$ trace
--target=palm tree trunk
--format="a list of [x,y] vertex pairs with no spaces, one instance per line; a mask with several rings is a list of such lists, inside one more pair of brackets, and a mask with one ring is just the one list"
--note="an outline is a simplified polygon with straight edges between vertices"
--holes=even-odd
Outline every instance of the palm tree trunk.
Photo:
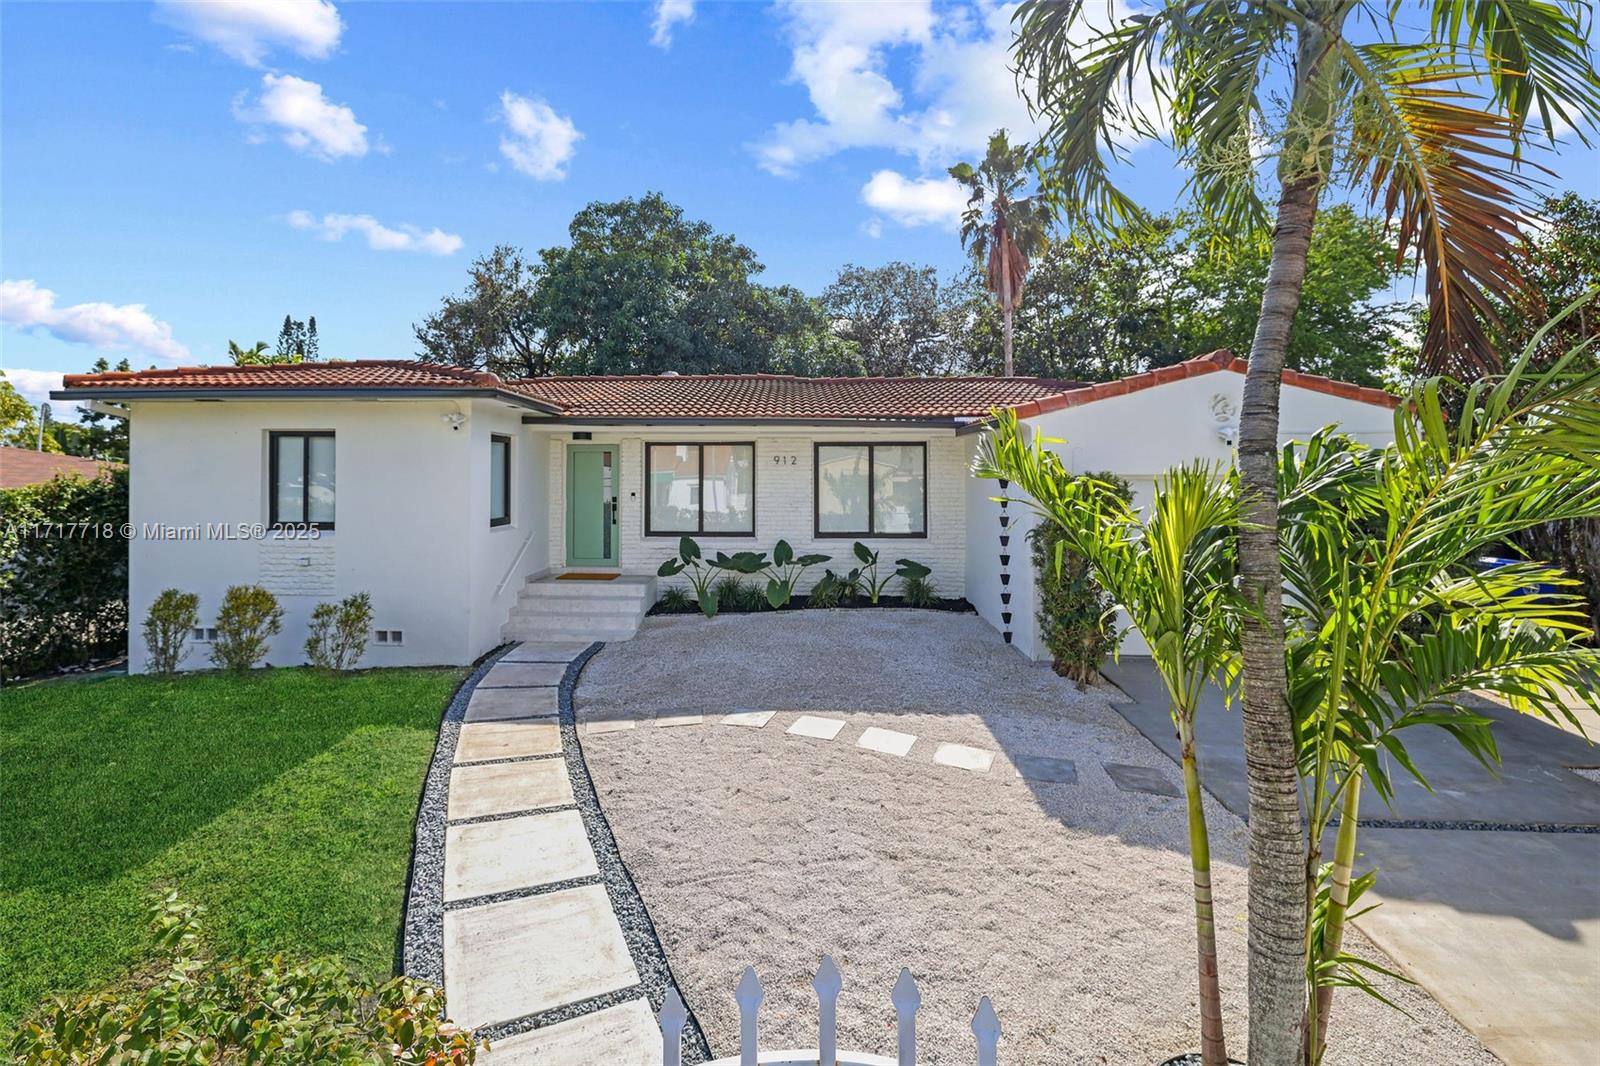
[[[1329,905],[1320,960],[1325,963],[1336,957],[1342,949],[1356,850],[1360,795],[1362,783],[1357,766],[1347,770],[1356,777],[1348,783],[1341,808],[1341,818],[1330,875]],[[1308,1059],[1313,1063],[1320,1062],[1325,1051],[1334,989],[1332,985],[1322,985],[1316,989],[1316,1036],[1314,1052]]]
[[1203,806],[1203,797],[1196,759],[1192,722],[1178,716],[1181,745],[1181,761],[1187,804],[1196,924],[1201,1025],[1201,1053],[1203,1066],[1225,1066],[1228,1062],[1224,1035],[1211,878],[1208,831]]
[[1294,729],[1288,705],[1280,559],[1278,555],[1276,469],[1281,379],[1291,328],[1299,304],[1321,181],[1316,174],[1285,180],[1279,202],[1269,272],[1243,388],[1238,446],[1243,508],[1239,566],[1242,588],[1261,613],[1246,613],[1241,639],[1244,673],[1242,708],[1249,792],[1249,881],[1248,904],[1250,1046],[1247,1058],[1253,1066],[1293,1066],[1302,1052],[1300,1033],[1305,1003],[1305,945],[1304,850]]
[[999,298],[1002,306],[1003,322],[1003,376],[1009,378],[1014,374],[1013,347],[1013,303],[1010,280],[1011,280],[1009,234],[1002,233],[1000,237],[1001,244],[1000,251],[1001,268],[999,283]]

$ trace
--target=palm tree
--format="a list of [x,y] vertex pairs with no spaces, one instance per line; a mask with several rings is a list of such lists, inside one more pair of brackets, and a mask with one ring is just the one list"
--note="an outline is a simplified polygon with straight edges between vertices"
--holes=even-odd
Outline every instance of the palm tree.
[[[1546,369],[1536,369],[1536,348],[1577,305],[1544,327],[1504,377],[1473,386],[1453,427],[1439,401],[1442,381],[1423,382],[1401,413],[1396,445],[1371,452],[1322,432],[1304,446],[1286,446],[1282,466],[1282,543],[1290,609],[1290,686],[1308,802],[1307,898],[1324,921],[1309,937],[1305,1046],[1308,1062],[1319,1062],[1326,1043],[1335,986],[1369,987],[1358,963],[1341,951],[1353,886],[1371,882],[1354,876],[1360,797],[1367,779],[1387,802],[1393,795],[1387,758],[1427,784],[1405,750],[1402,730],[1429,725],[1446,729],[1487,766],[1498,759],[1489,721],[1461,704],[1472,693],[1496,693],[1519,711],[1577,722],[1565,703],[1565,690],[1600,698],[1600,654],[1583,643],[1591,635],[1578,582],[1545,564],[1527,561],[1480,573],[1471,565],[1480,551],[1539,523],[1600,516],[1596,458],[1600,453],[1600,369],[1580,362],[1600,341],[1592,336]],[[1339,821],[1332,862],[1324,867],[1319,844],[1337,813]]]
[[976,168],[964,161],[949,168],[948,174],[968,190],[969,200],[962,216],[961,240],[964,249],[970,248],[976,262],[986,271],[986,285],[1001,307],[1003,322],[1004,377],[1014,374],[1013,341],[1013,312],[1020,304],[1031,259],[1041,256],[1047,246],[1049,210],[1038,195],[1021,196],[1033,168],[1034,152],[1028,145],[1010,146],[1004,128],[991,135],[984,159]]
[[1029,442],[1012,412],[997,412],[994,430],[983,438],[975,471],[979,476],[1013,481],[1042,520],[1062,530],[1055,563],[1060,570],[1063,547],[1084,558],[1094,578],[1128,614],[1145,639],[1168,694],[1171,713],[1180,741],[1193,877],[1203,1066],[1223,1066],[1227,1063],[1212,894],[1209,841],[1195,745],[1195,713],[1207,682],[1234,675],[1238,601],[1232,584],[1239,510],[1237,496],[1225,471],[1199,464],[1177,468],[1157,479],[1149,516],[1145,520],[1110,484],[1069,474],[1040,437]]
[[266,341],[257,342],[252,348],[243,348],[237,342],[230,340],[228,344],[228,350],[231,361],[236,365],[259,365],[278,361],[270,352]]
[[[1400,0],[1171,0],[1107,28],[1090,21],[1087,0],[1025,0],[1017,13],[1019,78],[1048,125],[1045,140],[1055,156],[1047,184],[1052,197],[1076,223],[1113,228],[1135,214],[1135,204],[1111,181],[1110,166],[1129,134],[1167,135],[1190,174],[1193,200],[1226,228],[1242,235],[1266,228],[1269,214],[1257,188],[1258,153],[1265,144],[1275,162],[1278,191],[1269,270],[1242,398],[1238,451],[1245,510],[1239,553],[1241,587],[1258,606],[1242,624],[1243,715],[1249,787],[1249,1060],[1253,1066],[1287,1066],[1299,1057],[1307,914],[1302,888],[1303,836],[1286,674],[1276,481],[1281,371],[1299,300],[1317,206],[1337,166],[1355,194],[1382,204],[1395,224],[1399,251],[1421,259],[1429,303],[1424,359],[1435,368],[1498,365],[1484,326],[1491,300],[1519,287],[1512,251],[1531,183],[1520,152],[1534,137],[1600,123],[1600,82],[1588,47],[1585,0],[1429,0],[1407,17]],[[1377,38],[1362,44],[1345,36],[1354,16]],[[1146,110],[1136,102],[1145,81],[1155,104]],[[1416,39],[1400,40],[1402,29],[1421,22]]]

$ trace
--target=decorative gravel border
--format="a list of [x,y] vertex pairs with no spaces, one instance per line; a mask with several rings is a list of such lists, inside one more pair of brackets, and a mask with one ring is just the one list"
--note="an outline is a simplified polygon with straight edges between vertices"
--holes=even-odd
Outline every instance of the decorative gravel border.
[[517,645],[513,643],[495,649],[479,662],[455,692],[442,717],[435,749],[426,775],[419,805],[406,893],[400,973],[443,987],[443,888],[449,778],[464,716],[474,689],[496,662]]
[[[1362,828],[1414,830],[1515,832],[1553,834],[1600,834],[1600,825],[1577,823],[1521,823],[1463,820],[1424,820],[1380,819],[1359,818],[1357,825]],[[1331,825],[1339,825],[1336,819]]]
[[[666,991],[676,986],[663,946],[638,891],[623,862],[584,761],[572,699],[583,668],[605,645],[596,641],[569,662],[558,689],[559,726],[564,747],[559,757],[565,759],[575,803],[551,809],[577,809],[582,820],[601,875],[532,889],[524,889],[445,904],[443,897],[444,855],[447,825],[519,816],[524,812],[447,822],[448,784],[464,715],[472,693],[491,667],[516,644],[505,645],[481,660],[454,695],[443,716],[419,805],[404,919],[401,973],[443,986],[443,918],[446,910],[594,883],[603,884],[640,978],[640,984],[476,1030],[479,1037],[494,1041],[645,996],[653,1013],[660,1011]],[[692,1064],[709,1061],[713,1055],[692,1009],[683,1032],[683,1063]],[[526,759],[504,759],[491,762],[530,761]]]
[[[667,989],[677,987],[661,941],[635,884],[622,859],[613,834],[601,806],[584,758],[576,724],[573,696],[580,673],[589,660],[603,649],[605,643],[597,641],[572,661],[561,684],[559,696],[560,729],[574,797],[600,871],[600,875],[641,982],[638,989],[647,997],[652,1013],[659,1014]],[[687,1008],[688,1018],[683,1030],[683,1063],[690,1064],[706,1062],[713,1057],[701,1027],[691,1008]],[[601,1001],[596,1008],[610,1005]]]

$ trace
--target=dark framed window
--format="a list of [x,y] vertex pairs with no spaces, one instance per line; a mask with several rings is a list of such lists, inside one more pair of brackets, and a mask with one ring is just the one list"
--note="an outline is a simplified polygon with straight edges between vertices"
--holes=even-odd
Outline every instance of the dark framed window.
[[815,536],[822,537],[927,538],[927,451],[925,442],[903,443],[816,443],[814,459]]
[[645,442],[645,483],[646,487],[645,536],[679,536],[685,534],[734,537],[754,537],[755,476],[754,443],[747,442],[666,443]]
[[490,504],[489,511],[491,527],[507,525],[511,523],[511,437],[495,434],[490,436]]
[[275,528],[312,528],[332,530],[335,524],[335,434],[331,431],[271,431],[269,436],[269,524]]

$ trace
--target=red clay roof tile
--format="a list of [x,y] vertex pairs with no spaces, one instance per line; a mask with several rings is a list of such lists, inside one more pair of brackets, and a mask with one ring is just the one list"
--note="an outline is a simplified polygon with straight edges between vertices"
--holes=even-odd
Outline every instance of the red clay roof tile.
[[70,476],[76,475],[91,479],[122,465],[116,462],[43,452],[11,446],[0,446],[0,488],[9,489],[46,482],[58,475]]

